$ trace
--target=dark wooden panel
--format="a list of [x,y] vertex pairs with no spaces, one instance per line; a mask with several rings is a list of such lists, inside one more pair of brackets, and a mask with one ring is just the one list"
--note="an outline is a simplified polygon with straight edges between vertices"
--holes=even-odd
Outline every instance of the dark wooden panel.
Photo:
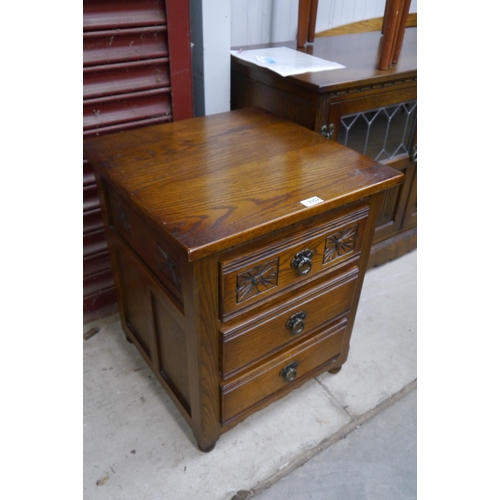
[[378,225],[382,226],[393,222],[396,216],[396,211],[401,190],[401,186],[397,186],[385,192],[379,216],[377,220]]
[[404,183],[389,190],[384,193],[384,198],[377,222],[377,226],[375,231],[374,242],[378,243],[382,238],[386,238],[395,234],[403,228],[402,223],[409,192],[412,180],[412,175],[408,175],[408,168],[412,165],[407,155],[404,155],[387,161],[386,164],[399,171],[405,174]]
[[270,111],[284,118],[288,119],[313,130],[315,126],[315,108],[313,103],[314,95],[309,92],[303,92],[300,96],[291,94],[285,90],[278,87],[273,87],[259,81],[251,79],[248,75],[252,74],[252,69],[242,66],[238,66],[233,57],[232,59],[231,84],[231,109],[238,109],[256,106]]
[[181,311],[183,307],[181,261],[179,256],[164,239],[157,236],[144,221],[142,217],[132,208],[128,202],[114,193],[110,195],[107,184],[103,183],[108,209],[108,223],[126,242],[135,247],[139,256],[148,267],[157,277],[172,295],[171,299]]
[[146,277],[142,274],[139,266],[125,253],[119,252],[115,252],[116,258],[115,260],[120,277],[120,293],[126,315],[124,319],[127,326],[151,362],[152,362],[152,353],[155,346],[155,341],[148,315],[144,313],[150,310],[150,300]]
[[408,201],[405,212],[404,221],[405,225],[417,224],[417,178],[416,165],[415,167],[415,172],[413,177],[409,195],[408,197]]
[[187,368],[188,363],[187,352],[186,332],[182,326],[176,321],[174,317],[164,305],[161,297],[157,296],[155,293],[151,293],[152,308],[159,360],[159,370],[160,374],[177,396],[185,408],[190,413],[190,402],[189,379]]

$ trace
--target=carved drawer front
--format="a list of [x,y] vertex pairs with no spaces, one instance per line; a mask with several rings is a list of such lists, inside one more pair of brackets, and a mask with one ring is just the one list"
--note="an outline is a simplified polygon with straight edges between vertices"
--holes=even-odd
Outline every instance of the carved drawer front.
[[367,205],[357,209],[348,211],[333,220],[315,227],[295,233],[282,240],[229,260],[221,262],[221,286],[222,318],[224,322],[234,316],[238,311],[250,308],[273,295],[280,294],[288,290],[298,287],[344,262],[358,258],[359,256],[369,210]]
[[299,342],[318,332],[324,324],[347,312],[351,307],[355,291],[358,274],[358,269],[354,267],[323,284],[306,295],[288,302],[273,309],[257,319],[253,318],[235,327],[221,331],[221,370],[224,378],[228,378],[257,361],[276,352],[280,349],[290,344]]
[[181,259],[165,241],[157,237],[136,211],[132,209],[126,201],[115,193],[111,193],[107,196],[109,211],[109,223],[114,229],[134,250],[146,264],[152,272],[174,297],[174,302],[182,310],[182,292],[181,271],[180,267]]
[[303,343],[279,356],[273,358],[268,362],[254,368],[235,380],[221,386],[221,397],[222,405],[221,412],[223,425],[255,405],[262,403],[264,404],[266,399],[285,391],[301,382],[313,371],[334,361],[341,353],[345,330],[348,320],[344,319],[324,330],[322,334],[314,336]]

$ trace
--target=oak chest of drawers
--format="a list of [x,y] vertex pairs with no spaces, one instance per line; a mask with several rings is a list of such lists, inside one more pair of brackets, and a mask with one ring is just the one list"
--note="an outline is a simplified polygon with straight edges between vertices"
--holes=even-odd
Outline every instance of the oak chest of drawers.
[[221,433],[318,374],[327,371],[337,372],[347,359],[350,338],[378,212],[384,191],[402,182],[402,174],[304,128],[259,109],[247,109],[144,128],[87,140],[84,153],[95,169],[118,292],[121,322],[126,336],[135,345],[191,427],[200,450],[211,450]]

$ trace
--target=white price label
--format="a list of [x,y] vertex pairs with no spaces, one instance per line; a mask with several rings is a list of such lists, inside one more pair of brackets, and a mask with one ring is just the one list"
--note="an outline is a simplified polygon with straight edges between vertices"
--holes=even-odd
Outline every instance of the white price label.
[[315,196],[308,199],[299,202],[307,207],[310,207],[315,205],[324,201],[320,198],[316,196]]

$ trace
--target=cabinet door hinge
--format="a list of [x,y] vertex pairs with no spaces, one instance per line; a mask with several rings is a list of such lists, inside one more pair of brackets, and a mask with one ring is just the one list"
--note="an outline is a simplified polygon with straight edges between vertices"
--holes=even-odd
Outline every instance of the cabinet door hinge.
[[415,144],[411,150],[410,153],[410,158],[412,162],[416,162],[417,160],[417,144]]

